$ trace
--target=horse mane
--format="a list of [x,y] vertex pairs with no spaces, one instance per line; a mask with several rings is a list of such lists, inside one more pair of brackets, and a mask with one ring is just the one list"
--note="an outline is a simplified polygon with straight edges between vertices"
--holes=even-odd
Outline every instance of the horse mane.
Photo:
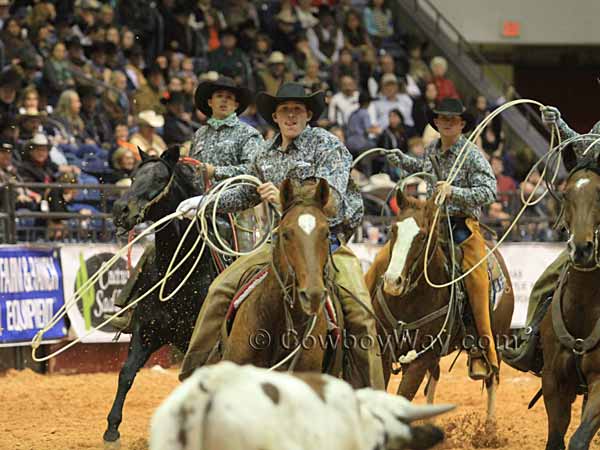
[[590,154],[589,154],[579,161],[575,167],[571,170],[569,174],[569,178],[574,174],[579,171],[584,170],[588,170],[593,172],[600,176],[600,166],[597,159]]

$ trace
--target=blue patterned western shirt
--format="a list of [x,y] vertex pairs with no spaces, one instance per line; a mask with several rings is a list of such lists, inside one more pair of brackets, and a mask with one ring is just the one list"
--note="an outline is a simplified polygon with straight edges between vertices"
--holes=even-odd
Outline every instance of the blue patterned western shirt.
[[[264,182],[271,182],[278,187],[287,178],[302,180],[310,178],[321,178],[327,181],[336,200],[336,216],[330,219],[331,232],[336,233],[343,233],[347,236],[360,224],[363,214],[363,205],[362,198],[358,189],[350,178],[352,156],[342,142],[332,134],[321,128],[313,128],[309,126],[283,151],[281,147],[281,138],[279,134],[273,139],[265,143],[255,155],[250,172]],[[261,201],[255,187],[243,186],[225,193],[220,201],[219,211],[224,213],[239,211],[255,206]]]
[[[476,146],[470,142],[465,150],[467,154],[466,159],[457,176],[452,183],[452,195],[446,202],[450,216],[465,216],[479,220],[483,207],[495,201],[497,188],[496,180],[490,165]],[[454,164],[461,149],[467,140],[462,134],[457,142],[445,152],[441,153],[441,140],[437,139],[428,146],[424,158],[417,158],[401,153],[388,156],[390,163],[399,167],[409,174],[420,172],[425,172],[437,175],[434,171],[430,156],[436,154],[442,178],[447,179],[451,168]],[[430,197],[433,192],[433,186],[428,182],[428,190]]]
[[251,162],[255,152],[261,147],[264,141],[259,132],[254,128],[240,121],[236,114],[232,114],[225,119],[217,120],[212,118],[194,134],[190,151],[190,157],[215,166],[215,173],[214,177],[217,181],[242,174],[249,173]]

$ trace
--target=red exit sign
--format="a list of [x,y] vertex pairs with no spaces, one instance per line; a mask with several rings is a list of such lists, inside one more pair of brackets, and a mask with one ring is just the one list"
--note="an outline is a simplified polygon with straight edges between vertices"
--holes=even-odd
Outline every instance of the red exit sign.
[[519,37],[520,35],[521,29],[521,25],[519,21],[509,21],[507,20],[503,22],[502,31],[502,36],[507,37]]

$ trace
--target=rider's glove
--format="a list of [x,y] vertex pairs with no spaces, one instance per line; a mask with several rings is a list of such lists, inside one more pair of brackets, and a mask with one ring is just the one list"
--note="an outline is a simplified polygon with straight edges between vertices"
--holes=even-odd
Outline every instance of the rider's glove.
[[560,111],[556,107],[550,106],[545,106],[540,108],[541,114],[541,118],[545,125],[550,126],[557,125],[559,120],[561,116]]
[[177,212],[184,213],[178,218],[182,218],[193,219],[197,214],[198,208],[202,202],[204,196],[200,195],[200,196],[191,197],[183,201],[179,204],[177,208]]

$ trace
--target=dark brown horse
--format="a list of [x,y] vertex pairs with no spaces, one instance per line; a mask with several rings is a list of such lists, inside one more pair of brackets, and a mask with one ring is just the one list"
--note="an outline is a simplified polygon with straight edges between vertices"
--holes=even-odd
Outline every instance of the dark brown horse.
[[576,159],[570,148],[563,153],[564,164],[570,172],[563,200],[563,222],[569,232],[570,237],[568,242],[569,262],[563,271],[551,305],[551,312],[545,315],[541,325],[541,341],[545,366],[542,372],[542,389],[548,420],[548,437],[546,449],[565,449],[564,437],[571,419],[571,407],[578,393],[584,395],[581,423],[569,442],[569,450],[588,449],[592,439],[600,427],[600,349],[598,345],[600,338],[600,257],[598,245],[600,225],[600,161],[589,159],[576,166]]
[[234,361],[239,364],[250,363],[260,367],[270,367],[282,360],[299,344],[306,333],[311,332],[294,366],[294,371],[321,371],[324,357],[324,345],[314,345],[320,339],[325,342],[327,327],[323,306],[328,293],[327,276],[329,270],[329,225],[325,210],[329,197],[329,188],[326,180],[300,185],[285,179],[281,187],[281,203],[284,212],[272,248],[272,256],[266,277],[241,305],[237,313],[229,336],[226,341],[223,359]]
[[[377,256],[365,278],[373,299],[374,309],[380,320],[378,326],[386,384],[389,380],[394,356],[409,356],[402,364],[402,379],[397,393],[409,399],[414,397],[426,374],[430,374],[426,390],[428,403],[433,403],[436,385],[439,378],[439,359],[460,348],[477,347],[477,340],[469,330],[462,327],[462,313],[455,300],[450,306],[451,288],[434,288],[427,283],[423,274],[425,250],[428,235],[433,222],[436,208],[433,199],[426,201],[408,197],[399,189],[396,197],[400,210],[392,229],[392,235],[389,241]],[[437,285],[450,281],[449,262],[441,244],[443,224],[439,224],[433,234],[428,264],[428,273],[431,281]],[[507,277],[505,290],[495,308],[492,320],[492,328],[495,338],[508,334],[512,317],[514,302],[510,281]],[[497,377],[492,375],[485,380],[488,394],[487,420],[493,422],[495,413],[495,394],[498,382]],[[425,350],[439,336],[430,350],[425,351],[415,359],[410,356],[417,351]],[[507,273],[499,254],[496,254],[505,275]],[[449,333],[448,348],[443,348]],[[397,327],[399,323],[406,324],[402,330]]]

